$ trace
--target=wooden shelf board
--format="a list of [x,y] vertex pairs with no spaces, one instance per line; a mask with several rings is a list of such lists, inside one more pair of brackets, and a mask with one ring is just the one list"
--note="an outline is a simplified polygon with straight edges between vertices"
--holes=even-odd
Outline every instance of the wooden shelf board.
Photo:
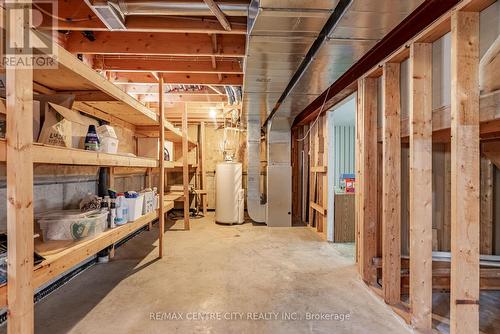
[[158,167],[158,161],[154,159],[148,158],[135,157],[126,155],[102,153],[69,148],[60,147],[34,143],[33,146],[33,163],[54,164],[81,165],[104,166],[138,167],[148,167],[153,168]]
[[172,201],[182,201],[183,199],[183,192],[169,192],[164,194],[166,195],[164,196],[165,200]]
[[133,124],[138,125],[151,125],[158,124],[158,115],[99,74],[62,47],[54,43],[57,54],[57,64],[56,68],[46,69],[33,69],[33,78],[34,82],[57,92],[72,91],[93,91],[97,90],[101,91],[111,98],[108,100],[113,102],[113,107],[106,108],[107,101],[102,101],[92,102],[98,104],[100,109],[116,117]]
[[141,217],[137,220],[118,227],[113,229],[109,229],[95,237],[78,241],[54,241],[42,242],[38,240],[35,243],[35,250],[46,259],[39,266],[35,268],[33,280],[33,287],[36,288],[42,285],[58,275],[70,269],[84,260],[141,228],[152,221],[158,218],[158,212],[154,211]]
[[[35,289],[48,282],[55,277],[70,269],[101,250],[117,242],[155,220],[159,218],[157,210],[139,218],[137,220],[115,228],[107,230],[97,236],[79,241],[53,241],[43,242],[39,240],[35,240],[35,250],[41,255],[45,257],[45,260],[34,268],[33,285]],[[0,307],[7,305],[7,284],[0,286]],[[174,206],[174,201],[164,201],[165,211],[170,211]]]
[[[172,142],[177,143],[182,143],[182,134],[181,130],[175,127],[170,123],[166,120],[165,131],[166,129],[165,135],[165,139]],[[136,133],[145,137],[158,138],[159,136],[159,125],[153,126],[136,126]],[[188,146],[190,150],[197,146],[197,143],[188,137]]]

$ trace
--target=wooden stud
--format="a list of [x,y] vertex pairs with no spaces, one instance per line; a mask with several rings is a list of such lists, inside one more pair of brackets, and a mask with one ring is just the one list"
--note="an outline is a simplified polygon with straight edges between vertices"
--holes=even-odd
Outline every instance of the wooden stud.
[[450,333],[478,333],[479,329],[479,239],[480,211],[479,188],[480,181],[479,126],[479,12],[453,12],[451,18],[451,116],[452,120],[451,133],[451,262]]
[[158,189],[159,195],[159,258],[163,257],[164,249],[163,251],[164,246],[165,210],[164,206],[165,186],[165,161],[164,157],[165,129],[165,107],[163,102],[164,98],[164,79],[162,73],[159,76],[159,112],[160,126],[159,133],[160,137],[159,152],[159,185]]
[[184,206],[184,226],[185,230],[190,230],[189,213],[190,206],[189,195],[189,181],[188,150],[188,116],[187,114],[188,110],[188,106],[186,102],[182,120],[182,137],[183,171],[183,184]]
[[480,255],[493,255],[493,239],[494,203],[493,198],[494,168],[493,163],[485,157],[481,157],[481,174],[480,195],[481,199],[480,218]]
[[[151,168],[147,168],[146,171],[145,188],[151,188],[152,190],[153,184],[152,180],[153,174],[153,169]],[[152,221],[148,223],[148,230],[149,232],[152,228],[153,223]]]
[[410,258],[410,297],[411,323],[414,328],[422,332],[431,332],[432,328],[432,243],[433,239],[432,218],[432,43],[415,43],[410,46],[410,108],[409,112],[410,124],[410,146],[409,153],[410,157],[409,194]]
[[400,287],[401,247],[400,243],[401,223],[401,150],[400,127],[400,63],[385,63],[383,69],[383,78],[382,76],[384,103],[383,131],[384,135],[383,142],[383,209],[382,246],[383,264],[382,268],[383,290],[384,300],[389,304],[396,304],[400,302]]
[[357,131],[357,151],[359,163],[357,169],[358,174],[356,177],[357,187],[356,191],[357,197],[358,222],[359,262],[361,276],[364,281],[370,284],[375,284],[376,280],[376,272],[372,264],[373,257],[376,257],[377,241],[377,140],[377,78],[365,78],[358,81],[358,116]]
[[[7,329],[9,333],[34,333],[34,314],[33,297],[34,289],[32,284],[33,272],[34,233],[33,200],[33,177],[32,148],[33,134],[32,128],[33,120],[33,70],[31,66],[19,67],[6,67],[6,115],[7,126],[6,137],[7,145],[6,152],[7,164],[7,203],[8,265],[7,276],[8,282],[7,297],[9,309],[7,313],[8,323]],[[25,61],[23,57],[28,56],[24,44],[24,34],[30,30],[29,20],[24,20],[24,13],[31,8],[31,1],[17,1],[14,3],[20,6],[24,4],[24,10],[16,10],[10,11],[11,26],[21,27],[16,31],[7,31],[10,44],[18,47],[12,56],[21,61]]]
[[[205,156],[206,152],[206,127],[205,122],[201,122],[200,127],[200,152],[201,160],[200,158],[201,168],[201,189],[207,192],[208,188],[206,177],[206,160]],[[202,198],[203,213],[206,217],[208,206],[208,199],[206,194]]]

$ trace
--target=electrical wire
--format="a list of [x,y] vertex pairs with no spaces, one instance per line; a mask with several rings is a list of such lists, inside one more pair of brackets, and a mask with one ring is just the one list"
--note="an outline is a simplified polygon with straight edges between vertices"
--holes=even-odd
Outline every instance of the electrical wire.
[[321,114],[326,103],[331,86],[330,86],[327,91],[326,95],[317,117],[316,118],[306,133],[303,138],[298,139],[295,141],[301,142],[303,141],[309,136],[310,132],[312,129],[316,124]]
[[33,2],[33,6],[39,10],[39,11],[48,16],[59,21],[68,22],[79,22],[90,21],[97,17],[93,15],[92,15],[85,18],[63,18],[55,15],[44,9],[37,4]]

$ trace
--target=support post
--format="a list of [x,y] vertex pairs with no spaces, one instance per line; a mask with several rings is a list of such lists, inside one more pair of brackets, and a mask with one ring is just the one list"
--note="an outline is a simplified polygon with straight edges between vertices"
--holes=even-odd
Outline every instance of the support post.
[[190,230],[189,213],[190,204],[189,197],[189,179],[188,142],[188,121],[187,110],[189,104],[185,103],[184,110],[182,116],[182,143],[183,165],[183,179],[184,211],[184,226],[185,230]]
[[382,232],[382,269],[383,291],[384,300],[389,304],[396,304],[400,302],[400,288],[401,248],[400,242],[401,226],[401,141],[400,130],[401,126],[400,107],[400,63],[385,63],[383,69],[383,75],[382,80],[384,101],[383,124],[383,209]]
[[[208,188],[206,178],[206,161],[205,157],[206,151],[206,131],[205,122],[201,122],[200,129],[200,152],[201,160],[200,158],[201,166],[201,190],[207,191]],[[207,215],[208,201],[208,194],[200,196],[202,197],[203,213],[205,217]]]
[[[33,295],[34,291],[32,283],[33,273],[34,231],[33,224],[33,173],[32,150],[33,133],[32,129],[33,119],[33,67],[20,65],[23,67],[14,66],[6,68],[6,113],[7,127],[6,136],[7,146],[6,150],[7,182],[7,222],[8,244],[8,268],[7,272],[8,280],[7,298],[8,304],[8,333],[34,333],[34,314]],[[7,30],[9,43],[16,46],[14,57],[21,61],[32,52],[30,48],[24,46],[24,34],[30,30],[30,20],[25,20],[24,15],[31,7],[31,1],[23,1],[25,10],[16,10],[9,13],[12,25],[20,28],[16,31]]]
[[377,78],[363,78],[358,81],[358,102],[356,131],[357,161],[357,171],[356,180],[357,184],[356,195],[357,217],[358,221],[357,225],[358,247],[359,257],[358,261],[360,273],[363,280],[369,284],[376,284],[376,270],[372,263],[373,259],[377,254]]
[[479,240],[480,210],[479,187],[480,183],[479,124],[479,12],[462,12],[452,12],[451,21],[451,152],[451,260],[450,333],[478,333],[479,329]]
[[409,200],[410,204],[409,216],[410,234],[410,297],[411,323],[414,328],[421,332],[431,332],[432,328],[432,182],[432,43],[416,43],[411,45],[409,62],[410,70],[410,108],[409,112],[410,136],[409,154],[410,158]]
[[163,74],[159,73],[159,112],[160,124],[159,132],[160,138],[158,148],[159,146],[159,188],[158,186],[159,195],[159,258],[163,258],[164,238],[165,216],[164,194],[165,196],[165,161],[164,156],[165,134],[165,120],[164,91],[164,81]]

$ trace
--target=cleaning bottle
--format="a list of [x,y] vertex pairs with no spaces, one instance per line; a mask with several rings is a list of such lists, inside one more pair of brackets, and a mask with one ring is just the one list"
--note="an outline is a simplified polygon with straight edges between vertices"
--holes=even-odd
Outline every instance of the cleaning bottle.
[[100,142],[96,131],[95,125],[89,125],[88,131],[85,140],[85,150],[96,151],[98,151],[100,146]]

